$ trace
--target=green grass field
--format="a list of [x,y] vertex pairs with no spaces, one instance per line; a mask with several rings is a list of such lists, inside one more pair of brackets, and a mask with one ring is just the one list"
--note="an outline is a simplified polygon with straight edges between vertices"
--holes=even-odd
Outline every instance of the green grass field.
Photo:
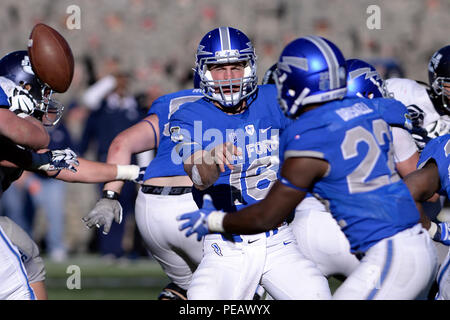
[[[49,299],[54,300],[155,300],[163,287],[168,283],[168,279],[157,262],[152,259],[122,260],[115,262],[102,259],[95,255],[88,255],[71,258],[62,263],[55,263],[45,258],[47,277],[46,283]],[[67,283],[73,283],[70,278],[74,272],[68,272],[68,266],[78,266],[80,271],[80,289],[69,289]],[[329,282],[333,292],[341,282],[332,277]]]
[[[46,283],[49,299],[56,300],[114,300],[118,299],[123,300],[155,300],[163,287],[168,283],[168,279],[157,262],[150,259],[126,260],[121,260],[114,262],[102,259],[94,255],[86,255],[88,256],[74,257],[62,263],[55,263],[44,258],[47,272],[47,278]],[[67,283],[74,283],[70,278],[74,273],[69,271],[68,266],[78,266],[80,271],[80,289],[69,289]]]

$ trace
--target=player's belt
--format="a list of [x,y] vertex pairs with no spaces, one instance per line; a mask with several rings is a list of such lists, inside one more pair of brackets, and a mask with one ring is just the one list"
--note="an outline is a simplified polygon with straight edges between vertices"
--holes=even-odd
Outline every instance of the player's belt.
[[192,187],[168,187],[156,186],[144,185],[141,187],[141,191],[146,194],[165,195],[179,195],[192,192]]

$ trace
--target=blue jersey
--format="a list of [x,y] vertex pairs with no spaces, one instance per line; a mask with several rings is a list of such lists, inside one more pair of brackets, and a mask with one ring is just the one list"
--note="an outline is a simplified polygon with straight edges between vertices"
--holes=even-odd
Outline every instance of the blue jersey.
[[1,107],[5,106],[9,108],[10,104],[7,96],[3,89],[0,86],[0,107]]
[[450,156],[449,158],[450,150],[450,134],[445,134],[447,135],[440,136],[433,139],[428,142],[421,153],[420,158],[418,162],[418,168],[422,168],[430,159],[434,159],[437,165],[440,179],[440,183],[441,187],[438,193],[448,197],[450,193],[450,182],[449,178],[450,174]]
[[371,102],[367,105],[380,113],[382,118],[392,127],[400,127],[407,130],[412,130],[412,122],[408,110],[404,104],[399,101],[394,99],[380,98],[369,99]]
[[143,179],[144,181],[150,178],[160,177],[179,176],[187,175],[182,164],[172,162],[172,152],[174,145],[170,138],[169,127],[169,121],[171,117],[180,107],[182,105],[188,102],[192,102],[202,98],[203,96],[200,89],[187,89],[162,96],[155,100],[149,110],[147,116],[154,114],[158,116],[159,126],[160,130],[159,139],[160,139],[155,158],[150,163],[145,172]]
[[[409,113],[407,109],[404,104],[399,101],[394,99],[380,98],[373,98],[375,99],[370,99],[370,103],[367,104],[367,106],[376,111],[377,111],[390,127],[400,127],[407,130],[412,130],[412,124]],[[312,194],[308,193],[306,197],[312,197]],[[346,99],[352,99],[351,97]]]
[[234,169],[230,170],[227,166],[212,186],[201,192],[194,188],[193,195],[198,206],[202,207],[202,196],[206,193],[210,194],[216,208],[229,212],[233,212],[263,199],[269,189],[276,179],[279,166],[279,134],[286,126],[288,122],[278,105],[275,85],[261,85],[253,96],[247,99],[248,107],[242,114],[228,114],[220,110],[212,103],[205,99],[200,100],[185,105],[173,115],[170,121],[170,129],[173,141],[177,142],[176,149],[181,159],[185,160],[198,150],[209,150],[226,142],[231,142],[241,151],[242,155],[234,157]]
[[282,160],[292,157],[312,157],[326,160],[329,164],[329,169],[325,176],[315,183],[311,190],[314,195],[324,201],[350,242],[352,252],[365,251],[380,240],[395,234],[418,223],[419,214],[408,189],[395,170],[392,146],[392,137],[389,126],[380,113],[377,106],[371,100],[356,98],[330,102],[303,114],[290,126],[286,129],[281,138],[281,148],[280,153]]

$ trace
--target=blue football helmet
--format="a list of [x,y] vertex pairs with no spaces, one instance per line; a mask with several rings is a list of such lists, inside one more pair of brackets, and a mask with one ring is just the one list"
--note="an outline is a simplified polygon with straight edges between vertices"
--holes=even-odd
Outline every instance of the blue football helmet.
[[200,87],[200,81],[201,83],[200,77],[196,71],[194,69],[193,81],[194,89],[199,89]]
[[14,51],[0,59],[0,77],[4,77],[14,82],[17,86],[28,87],[28,91],[35,100],[37,104],[35,111],[34,116],[42,120],[43,124],[47,126],[55,125],[60,119],[63,113],[64,106],[51,98],[53,90],[45,84],[34,74],[27,51]]
[[285,47],[279,59],[274,77],[278,92],[278,97],[279,103],[286,116],[293,118],[297,117],[305,105],[324,102],[343,98],[347,91],[346,80],[347,76],[345,59],[343,55],[336,45],[326,39],[316,36],[307,36],[293,41]]
[[387,98],[391,98],[394,96],[388,92],[385,84],[382,78],[374,66],[360,59],[349,59],[346,61],[347,67],[347,97],[371,98],[377,98],[382,97]]
[[433,91],[436,96],[441,98],[442,107],[446,110],[447,113],[450,113],[450,49],[450,45],[447,45],[434,53],[431,58],[428,65],[429,81],[431,87]]
[[[250,40],[242,31],[229,27],[219,27],[207,33],[200,42],[197,50],[195,70],[200,77],[200,87],[207,98],[218,102],[225,107],[234,107],[244,99],[253,93],[257,90],[256,57],[254,48]],[[243,77],[239,79],[219,80],[213,80],[209,67],[210,65],[235,63],[238,62],[246,62]],[[223,93],[226,87],[228,92],[233,92],[231,95]],[[235,87],[239,87],[239,91],[234,93]]]
[[275,84],[274,75],[275,72],[277,67],[277,63],[275,63],[268,69],[266,71],[263,77],[261,84],[265,85],[266,84]]

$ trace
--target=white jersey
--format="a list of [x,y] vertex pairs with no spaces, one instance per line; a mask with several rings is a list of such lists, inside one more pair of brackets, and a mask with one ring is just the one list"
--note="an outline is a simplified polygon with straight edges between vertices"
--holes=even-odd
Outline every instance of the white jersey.
[[387,90],[393,94],[395,99],[401,101],[406,106],[414,105],[420,108],[424,112],[423,128],[427,130],[429,138],[433,138],[450,132],[450,119],[447,115],[441,116],[436,110],[428,94],[425,86],[411,79],[399,78],[385,79]]

